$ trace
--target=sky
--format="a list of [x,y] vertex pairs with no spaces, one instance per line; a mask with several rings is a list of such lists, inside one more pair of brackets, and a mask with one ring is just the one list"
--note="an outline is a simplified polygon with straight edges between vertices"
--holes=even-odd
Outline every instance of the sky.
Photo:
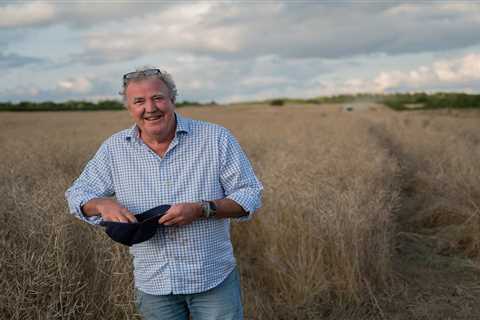
[[443,91],[478,93],[480,89],[480,1],[440,1],[246,1],[168,2],[150,1],[105,0],[101,1],[0,1],[0,101],[47,101],[119,99],[123,74],[147,65],[169,72],[177,84],[180,100],[224,103],[281,97],[308,98],[348,93],[382,93],[424,91],[428,92]]

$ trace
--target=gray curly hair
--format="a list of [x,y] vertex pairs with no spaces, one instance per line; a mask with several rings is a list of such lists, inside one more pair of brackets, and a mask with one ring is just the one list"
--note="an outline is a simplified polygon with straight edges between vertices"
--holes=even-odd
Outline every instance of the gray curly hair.
[[167,72],[151,66],[143,66],[139,67],[133,72],[128,73],[123,76],[123,85],[122,90],[118,93],[123,96],[124,102],[126,105],[126,97],[125,93],[127,87],[130,82],[143,80],[149,78],[157,78],[163,81],[169,90],[171,102],[175,103],[178,92],[176,85],[171,75]]

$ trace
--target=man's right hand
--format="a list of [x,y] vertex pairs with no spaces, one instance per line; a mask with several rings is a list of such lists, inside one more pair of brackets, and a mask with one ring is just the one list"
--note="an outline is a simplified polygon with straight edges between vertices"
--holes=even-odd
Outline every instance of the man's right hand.
[[138,222],[134,215],[121,205],[114,199],[100,198],[89,200],[82,208],[83,213],[88,216],[101,215],[104,221],[108,221],[128,223],[133,223]]

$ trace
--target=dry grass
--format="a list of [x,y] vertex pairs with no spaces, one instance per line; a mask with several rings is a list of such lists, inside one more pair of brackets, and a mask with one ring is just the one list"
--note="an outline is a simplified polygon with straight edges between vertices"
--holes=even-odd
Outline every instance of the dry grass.
[[406,230],[430,236],[436,243],[438,253],[446,255],[463,254],[472,258],[479,258],[480,252],[480,115],[467,112],[468,118],[451,116],[447,113],[412,114],[405,113],[374,119],[386,134],[396,141],[396,149],[407,170],[405,176],[409,179],[408,186],[410,199],[418,206],[403,216],[403,225]]
[[[480,288],[470,283],[478,277],[474,260],[479,257],[480,235],[480,183],[478,114],[469,113],[469,118],[432,114],[377,112],[343,113],[333,106],[317,108],[292,106],[277,108],[264,107],[180,109],[185,115],[218,123],[230,128],[241,141],[265,187],[263,208],[252,222],[235,224],[232,236],[241,273],[247,319],[435,319],[452,311],[452,319],[480,318],[480,310],[474,306],[480,299]],[[0,242],[4,250],[0,251],[0,319],[135,319],[130,258],[126,249],[114,244],[99,230],[78,221],[67,213],[63,193],[101,142],[112,133],[130,125],[127,113],[120,112],[0,114],[0,209],[3,219],[0,230]],[[447,296],[455,283],[456,299]]]

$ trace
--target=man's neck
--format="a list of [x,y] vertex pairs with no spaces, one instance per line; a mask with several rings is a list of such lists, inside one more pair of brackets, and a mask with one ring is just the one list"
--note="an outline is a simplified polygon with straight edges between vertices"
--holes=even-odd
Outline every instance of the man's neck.
[[176,130],[175,131],[176,127],[175,125],[166,135],[160,136],[154,136],[148,135],[143,132],[139,129],[139,137],[148,145],[153,147],[157,146],[168,145],[174,139]]

